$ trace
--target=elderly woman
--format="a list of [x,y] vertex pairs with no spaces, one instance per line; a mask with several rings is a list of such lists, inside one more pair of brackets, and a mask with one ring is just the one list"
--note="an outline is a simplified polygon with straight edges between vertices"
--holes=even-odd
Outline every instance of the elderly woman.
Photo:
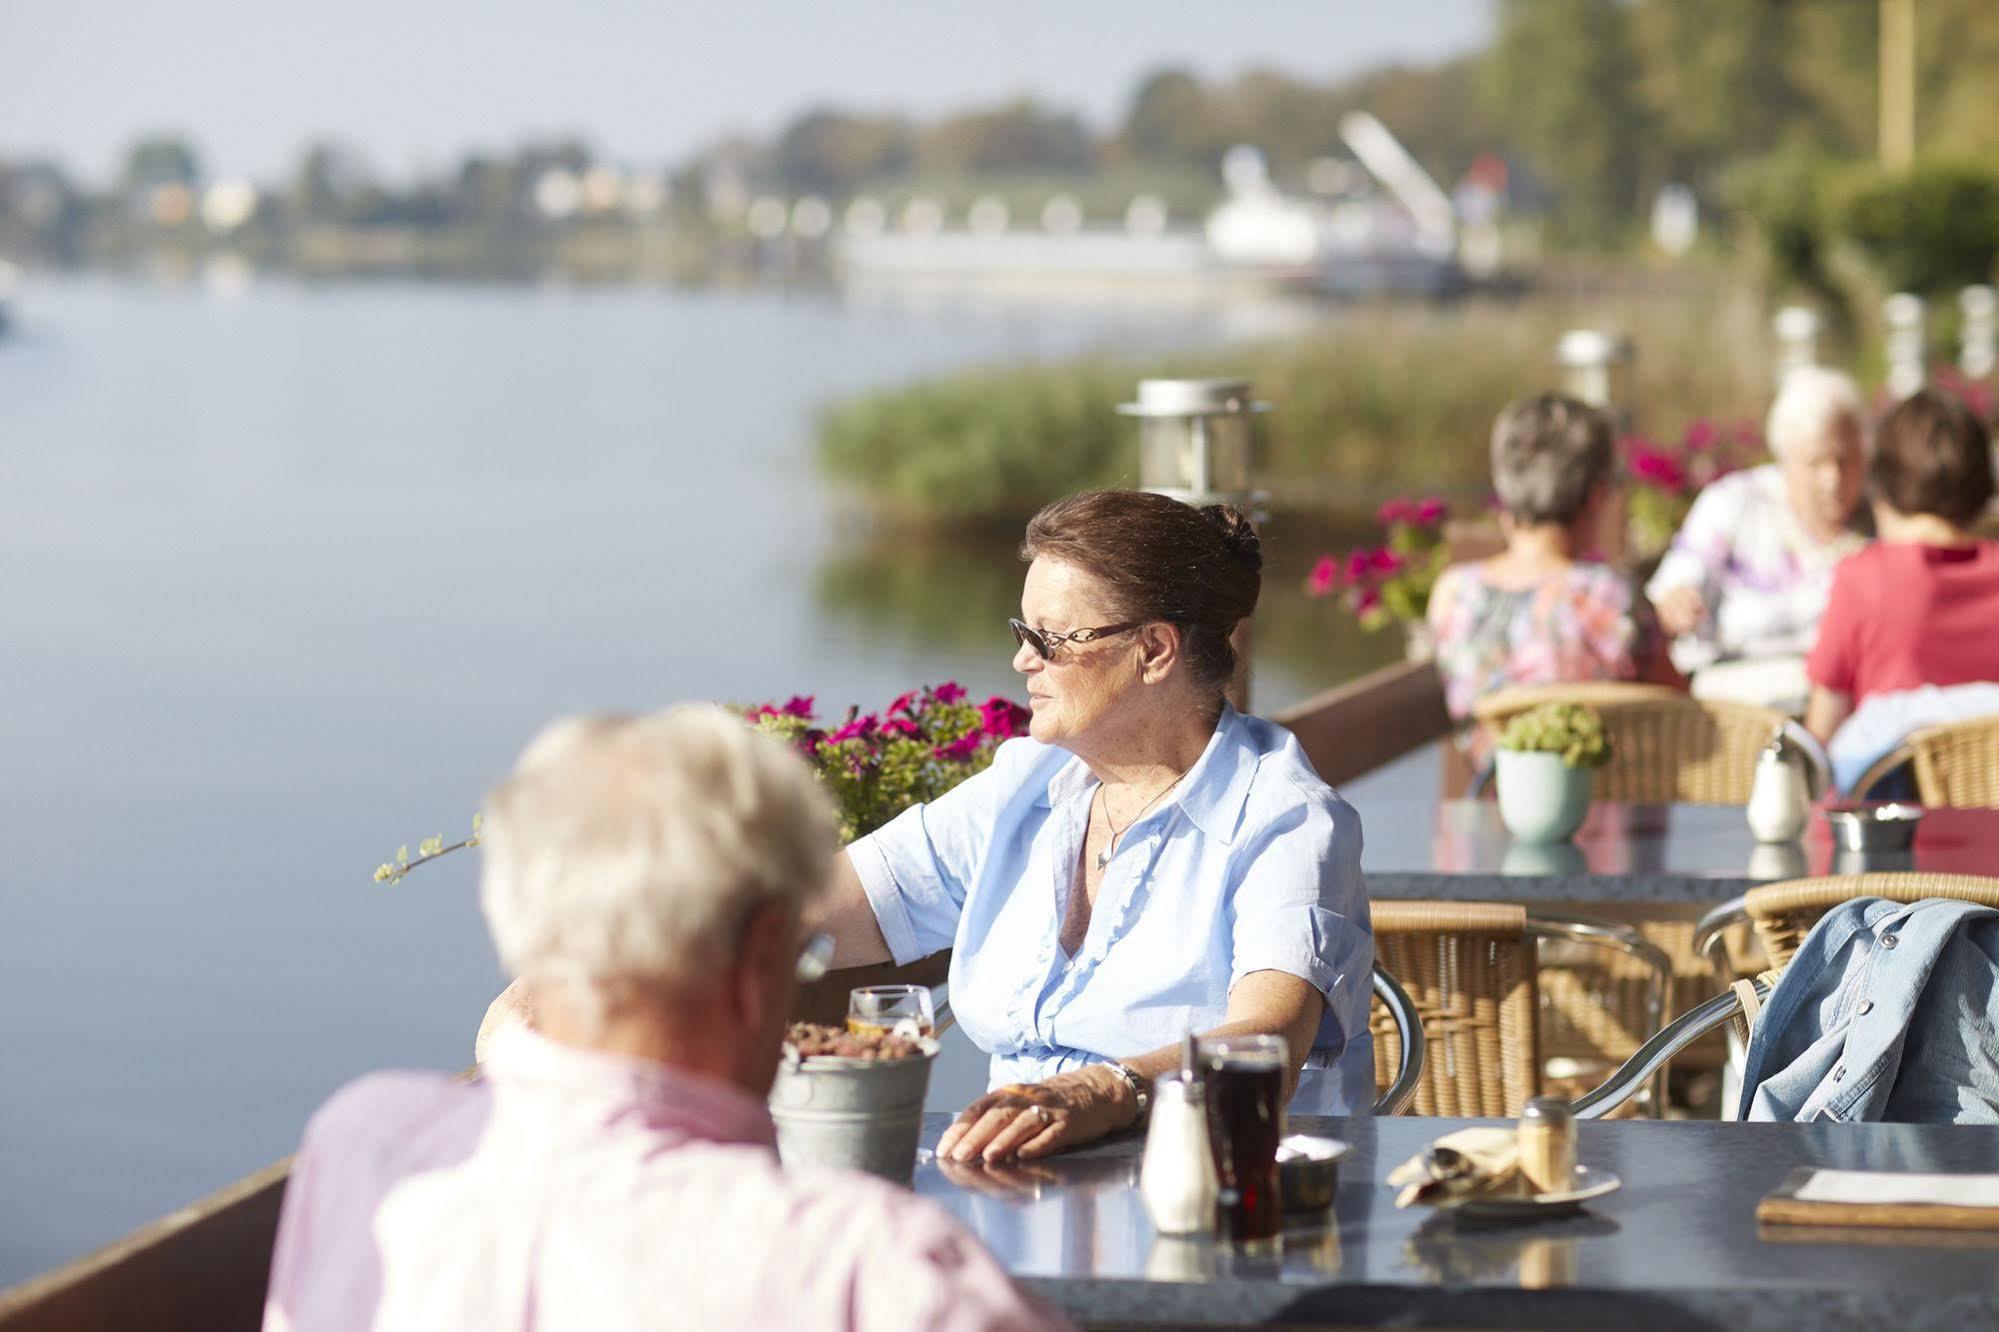
[[1504,686],[1629,679],[1644,673],[1651,653],[1650,619],[1629,581],[1614,569],[1582,557],[1607,501],[1615,448],[1611,424],[1602,413],[1573,398],[1546,393],[1508,405],[1494,422],[1490,462],[1506,550],[1498,556],[1445,569],[1432,592],[1427,614],[1451,715],[1466,718],[1481,695]]
[[952,1329],[1019,1332],[1067,1326],[1026,1298],[972,1236],[939,1209],[885,1182],[847,1173],[793,1174],[780,1169],[765,1099],[775,1074],[803,951],[823,959],[803,920],[835,854],[831,810],[809,771],[781,746],[718,708],[691,706],[648,717],[576,717],[543,730],[488,802],[480,897],[502,961],[533,994],[537,1031],[513,1025],[491,1039],[477,1080],[414,1072],[372,1074],[339,1092],[312,1118],[285,1191],[265,1313],[266,1332],[501,1332],[554,1328]]
[[1766,434],[1776,462],[1719,479],[1701,492],[1646,590],[1666,631],[1673,636],[1672,660],[1681,671],[1695,675],[1695,694],[1793,706],[1805,695],[1801,656],[1811,647],[1836,565],[1865,542],[1852,526],[1861,498],[1866,460],[1862,405],[1851,379],[1827,368],[1802,367],[1787,374],[1768,415]]
[[1318,1113],[1366,1113],[1373,1098],[1373,1060],[1367,1025],[1372,949],[1357,815],[1317,777],[1289,732],[1231,709],[1223,694],[1237,664],[1230,634],[1255,608],[1260,588],[1259,540],[1240,514],[1224,505],[1198,509],[1149,493],[1099,490],[1058,501],[1032,519],[1022,549],[1027,567],[1013,666],[1026,678],[1031,734],[1002,746],[990,769],[851,845],[838,863],[826,927],[837,938],[836,965],[911,961],[951,947],[951,1007],[968,1036],[991,1055],[991,1092],[970,1104],[939,1143],[946,1160],[1032,1158],[1129,1126],[1144,1113],[1150,1078],[1179,1064],[1182,1034],[1280,1034],[1288,1040],[1293,1108]]
[[1988,430],[1957,397],[1928,388],[1899,403],[1881,422],[1870,477],[1878,541],[1839,566],[1807,668],[1812,687],[1805,725],[1828,744],[1838,784],[1846,790],[1868,766],[1920,726],[1999,712],[1999,542],[1976,538],[1969,529],[1992,500],[1995,484]]

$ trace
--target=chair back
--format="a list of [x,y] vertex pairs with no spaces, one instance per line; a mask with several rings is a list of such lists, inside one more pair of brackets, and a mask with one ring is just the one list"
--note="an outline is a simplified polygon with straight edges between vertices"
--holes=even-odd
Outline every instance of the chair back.
[[1415,1096],[1426,1060],[1426,1041],[1420,1017],[1411,998],[1389,972],[1378,964],[1373,967],[1372,982],[1374,1001],[1385,1009],[1397,1047],[1392,1080],[1378,1090],[1378,1098],[1373,1108],[1377,1116],[1403,1114]]
[[1585,703],[1601,713],[1613,751],[1611,761],[1595,774],[1594,798],[1632,803],[1692,803],[1747,804],[1759,754],[1781,727],[1806,759],[1808,784],[1815,796],[1830,784],[1830,765],[1819,743],[1779,710],[1726,700],[1699,700],[1665,686],[1612,683],[1579,683],[1503,689],[1479,700],[1474,715],[1496,734],[1513,716],[1550,702]]
[[1999,808],[1999,714],[1921,729],[1908,737],[1906,744],[1914,763],[1918,796],[1924,805],[1969,808]]
[[[1377,960],[1400,981],[1416,1009],[1426,1038],[1427,1054],[1414,1096],[1415,1114],[1452,1116],[1515,1116],[1539,1089],[1535,943],[1529,936],[1524,906],[1494,903],[1379,901],[1371,905]],[[1378,995],[1370,1013],[1378,1090],[1391,1087],[1401,1067],[1403,1048],[1395,1020]]]
[[1946,898],[1999,907],[1999,878],[1923,872],[1886,872],[1855,875],[1823,876],[1755,887],[1743,895],[1743,907],[1766,953],[1771,969],[1787,967],[1809,931],[1830,909],[1857,897],[1877,897],[1908,904],[1928,898]]

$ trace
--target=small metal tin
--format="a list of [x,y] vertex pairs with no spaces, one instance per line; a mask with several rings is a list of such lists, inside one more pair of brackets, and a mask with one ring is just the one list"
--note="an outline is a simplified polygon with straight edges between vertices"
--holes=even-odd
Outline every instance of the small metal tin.
[[1825,815],[1839,847],[1846,851],[1861,852],[1904,850],[1912,846],[1918,825],[1925,812],[1920,806],[1898,803],[1875,805],[1843,805],[1827,807]]
[[1288,1212],[1323,1210],[1331,1205],[1336,1193],[1339,1163],[1351,1150],[1349,1144],[1339,1140],[1305,1135],[1291,1135],[1280,1140],[1277,1153],[1283,1209]]

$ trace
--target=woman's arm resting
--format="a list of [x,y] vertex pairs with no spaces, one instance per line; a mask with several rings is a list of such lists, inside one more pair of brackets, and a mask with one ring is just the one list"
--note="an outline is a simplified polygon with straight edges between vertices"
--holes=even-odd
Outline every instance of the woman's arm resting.
[[831,965],[835,968],[845,968],[891,961],[890,950],[849,853],[843,851],[836,857],[827,889],[807,913],[810,928],[824,930],[834,938],[835,950]]
[[[1107,1065],[1090,1065],[1033,1085],[1016,1084],[989,1093],[970,1104],[939,1141],[938,1157],[957,1161],[1031,1159],[1094,1140],[1133,1124],[1137,1108],[1126,1080]],[[1282,971],[1262,970],[1243,976],[1231,990],[1223,1023],[1199,1036],[1282,1035],[1290,1054],[1282,1096],[1287,1103],[1318,1031],[1325,1007],[1324,997],[1307,981]],[[1119,1061],[1147,1080],[1179,1067],[1182,1051],[1177,1043]]]

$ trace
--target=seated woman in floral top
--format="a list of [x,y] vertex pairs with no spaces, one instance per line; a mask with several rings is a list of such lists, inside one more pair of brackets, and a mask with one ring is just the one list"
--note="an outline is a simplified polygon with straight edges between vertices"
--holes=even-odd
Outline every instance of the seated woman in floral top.
[[1577,558],[1600,519],[1608,493],[1615,444],[1609,419],[1577,399],[1544,393],[1508,406],[1495,423],[1491,443],[1492,467],[1507,550],[1491,559],[1452,566],[1438,579],[1427,610],[1450,713],[1458,719],[1469,715],[1479,696],[1506,686],[1636,678],[1645,670],[1656,636],[1648,608],[1625,577],[1609,566]]

